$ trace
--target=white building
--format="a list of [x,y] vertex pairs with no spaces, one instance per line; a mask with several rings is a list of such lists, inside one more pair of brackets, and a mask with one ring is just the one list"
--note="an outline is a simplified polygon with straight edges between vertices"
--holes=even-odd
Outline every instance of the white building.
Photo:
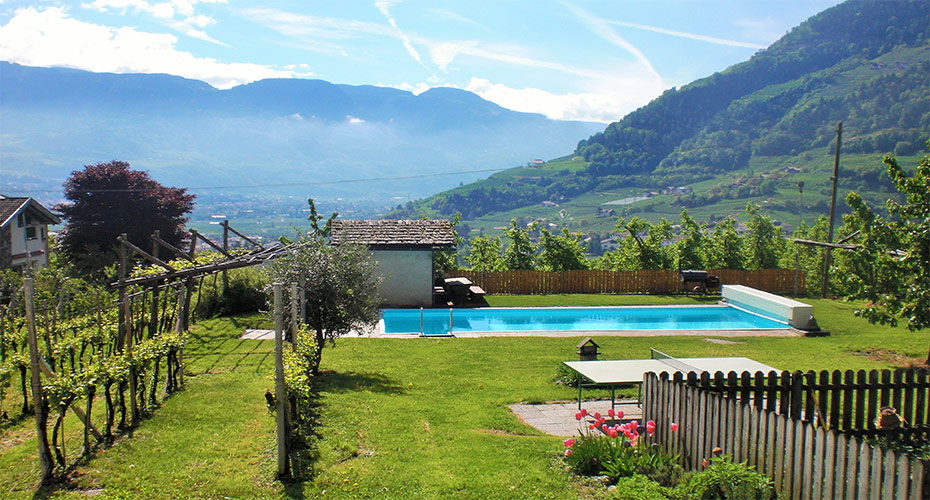
[[343,220],[335,219],[332,226],[330,242],[334,245],[351,243],[367,245],[377,263],[377,268],[383,279],[378,291],[383,304],[389,306],[431,306],[433,299],[433,252],[438,249],[453,247],[455,243],[451,222],[444,220]]
[[44,267],[48,265],[49,259],[48,225],[61,223],[60,218],[32,198],[24,197],[7,197],[0,195],[0,269],[22,269],[28,267]]

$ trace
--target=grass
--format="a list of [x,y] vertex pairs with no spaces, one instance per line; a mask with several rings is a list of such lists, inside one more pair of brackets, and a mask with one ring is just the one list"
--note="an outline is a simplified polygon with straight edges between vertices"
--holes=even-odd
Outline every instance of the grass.
[[[323,373],[319,380],[317,459],[302,482],[283,484],[274,480],[274,419],[265,406],[263,392],[272,386],[272,341],[242,341],[237,338],[246,327],[268,324],[265,317],[257,315],[204,321],[195,326],[186,350],[187,389],[171,398],[127,438],[75,467],[65,487],[41,492],[35,497],[85,498],[85,491],[98,492],[97,498],[591,498],[594,491],[570,476],[560,463],[561,438],[545,435],[519,422],[506,406],[513,403],[573,399],[575,390],[551,383],[560,361],[574,358],[578,338],[390,339],[342,339],[324,351]],[[819,323],[833,334],[822,338],[742,338],[738,344],[713,344],[700,337],[598,337],[603,358],[639,358],[653,346],[674,355],[712,356],[743,355],[786,370],[886,368],[925,359],[928,337],[898,328],[874,326],[852,316],[853,304],[812,299]],[[0,442],[0,498],[34,498],[37,462],[30,419],[3,427]],[[490,305],[583,305],[701,303],[709,299],[698,297],[614,296],[552,296],[489,296]],[[68,455],[78,454],[80,441],[77,419],[68,417]]]

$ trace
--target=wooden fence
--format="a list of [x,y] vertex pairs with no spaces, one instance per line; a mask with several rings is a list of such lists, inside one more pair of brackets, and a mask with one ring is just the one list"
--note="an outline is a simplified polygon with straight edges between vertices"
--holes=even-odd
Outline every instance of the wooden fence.
[[[781,403],[783,394],[797,394],[797,381],[810,377],[798,372],[790,375],[790,390],[771,393],[770,376],[761,376],[763,383],[750,386],[737,386],[735,390],[712,390],[711,379],[732,381],[744,378],[734,373],[684,380],[679,372],[670,380],[668,374],[645,374],[643,393],[643,418],[656,421],[655,441],[668,452],[681,454],[688,469],[700,469],[703,460],[711,458],[717,446],[736,461],[745,461],[773,479],[779,498],[804,499],[920,499],[929,491],[930,468],[926,462],[878,445],[882,439],[877,433],[871,443],[848,432],[824,425],[831,421],[831,414],[813,420],[802,418],[811,414],[805,410],[798,419],[791,416],[797,406]],[[855,407],[871,408],[869,401],[883,401],[882,394],[888,392],[892,402],[895,390],[909,390],[914,392],[912,415],[926,415],[926,384],[907,389],[892,380],[907,380],[907,375],[894,375],[890,384],[882,388],[871,373],[863,387],[853,383],[853,394],[860,390],[870,394],[861,399],[854,395]],[[895,431],[885,431],[883,439],[895,439]],[[808,394],[830,389],[813,385]],[[920,393],[924,410],[917,410],[916,398]],[[669,427],[672,422],[679,423],[679,430],[673,433]],[[849,395],[844,388],[836,388],[838,394]],[[863,413],[863,419],[871,420],[871,413]],[[862,421],[862,426],[868,429],[870,425]]]
[[930,440],[930,371],[921,368],[917,369],[840,371],[763,373],[717,373],[712,376],[705,372],[699,378],[692,373],[683,383],[726,396],[757,408],[773,411],[785,416],[859,437],[885,436],[888,431],[877,428],[882,408],[892,407],[905,423],[895,433],[895,438],[907,443],[920,443]]
[[[464,276],[488,292],[494,294],[552,294],[565,293],[666,294],[683,293],[687,291],[683,286],[677,270],[604,271],[592,270],[581,270],[557,272],[528,270],[493,272],[457,271],[447,273],[446,277]],[[794,293],[795,270],[772,269],[751,271],[740,270],[710,269],[708,273],[719,277],[721,284],[739,284],[774,293]],[[806,276],[802,270],[798,277],[798,293],[804,293]]]

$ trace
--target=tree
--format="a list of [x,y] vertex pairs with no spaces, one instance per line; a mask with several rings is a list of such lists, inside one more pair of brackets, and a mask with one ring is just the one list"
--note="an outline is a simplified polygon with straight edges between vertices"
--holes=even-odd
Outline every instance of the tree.
[[74,171],[64,184],[64,196],[68,201],[54,206],[66,222],[58,240],[61,250],[81,273],[97,273],[116,262],[117,258],[115,251],[117,239],[122,233],[126,233],[129,241],[142,248],[150,248],[152,232],[158,230],[162,239],[175,246],[179,246],[185,234],[186,215],[192,211],[195,197],[183,188],[166,187],[151,178],[148,172],[131,170],[129,163],[120,161],[85,166],[84,171]]
[[584,255],[585,249],[582,241],[583,237],[580,233],[572,234],[563,227],[561,235],[553,235],[547,229],[542,229],[539,245],[542,250],[538,258],[541,270],[552,271],[561,271],[585,269],[589,268],[587,259]]
[[502,254],[503,248],[503,243],[500,237],[491,238],[487,236],[479,236],[472,241],[470,252],[466,259],[472,270],[480,272],[493,272],[506,270]]
[[743,269],[743,241],[736,229],[736,222],[732,217],[727,217],[722,220],[718,221],[714,228],[711,244],[706,246],[704,258],[707,267],[714,269]]
[[510,239],[510,243],[505,251],[504,258],[505,265],[508,270],[529,270],[534,268],[536,257],[536,248],[530,239],[528,232],[536,229],[538,224],[534,221],[528,229],[520,226],[516,218],[511,218],[511,227],[505,231],[505,236]]
[[678,266],[682,269],[702,269],[706,266],[703,258],[702,249],[705,245],[705,240],[704,231],[707,225],[700,225],[691,217],[687,213],[686,209],[682,209],[681,214],[681,234],[682,238],[677,242],[676,246],[678,261]]
[[452,248],[445,248],[433,251],[433,277],[434,281],[441,281],[447,272],[453,271],[458,268],[458,247],[464,243],[464,239],[460,236],[456,228],[461,222],[462,214],[457,212],[450,221],[452,226],[454,242],[456,246]]
[[[865,259],[878,261],[879,271],[894,270],[893,279],[898,280],[898,286],[878,293],[863,279],[863,285],[853,289],[847,297],[870,299],[870,303],[855,313],[873,323],[897,325],[899,318],[905,319],[907,328],[912,331],[930,329],[930,155],[923,155],[913,175],[909,177],[892,157],[886,156],[884,161],[888,174],[897,190],[906,196],[904,204],[889,199],[887,206],[890,216],[888,220],[873,215],[857,195],[852,194],[846,198],[856,215],[864,222],[860,231],[860,247],[854,251]],[[888,277],[884,277],[874,281],[878,283]],[[930,365],[930,351],[926,362]]]
[[746,224],[751,233],[744,239],[747,252],[747,268],[752,270],[763,269],[773,269],[778,267],[779,257],[782,251],[784,239],[781,228],[774,225],[769,217],[761,213],[761,208],[749,202],[746,208],[746,213],[749,218]]
[[268,271],[271,281],[288,285],[294,282],[305,284],[304,289],[306,309],[303,322],[314,334],[316,354],[311,368],[314,374],[318,372],[323,347],[327,341],[334,343],[335,339],[349,332],[378,323],[380,300],[376,291],[381,280],[375,272],[376,264],[364,245],[343,244],[336,246],[328,245],[320,235],[311,236],[300,241],[286,256],[274,260]]

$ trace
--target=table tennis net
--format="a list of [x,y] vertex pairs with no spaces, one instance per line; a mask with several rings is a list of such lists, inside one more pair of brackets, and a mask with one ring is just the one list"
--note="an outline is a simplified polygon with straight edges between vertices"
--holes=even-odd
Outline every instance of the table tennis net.
[[694,372],[698,374],[704,372],[699,368],[688,364],[662,352],[655,349],[651,349],[651,355],[652,359],[657,360],[673,368],[678,371],[685,373]]

